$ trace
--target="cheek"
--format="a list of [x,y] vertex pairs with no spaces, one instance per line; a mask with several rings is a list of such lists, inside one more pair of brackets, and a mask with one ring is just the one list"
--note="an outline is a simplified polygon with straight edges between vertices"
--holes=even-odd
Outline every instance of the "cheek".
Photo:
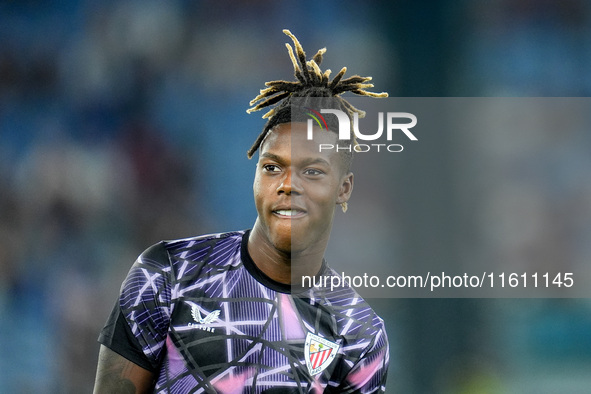
[[266,198],[272,194],[270,194],[274,186],[268,183],[270,182],[263,182],[262,178],[257,175],[254,180],[253,185],[253,192],[255,204],[257,208],[263,207],[264,202],[269,198]]
[[261,195],[261,185],[260,181],[258,177],[255,177],[255,179],[253,183],[253,192],[255,204],[258,207],[260,205]]
[[338,189],[333,185],[324,185],[321,187],[316,187],[309,189],[309,196],[310,200],[315,201],[318,206],[321,206],[323,211],[330,210],[336,203],[338,195]]
[[253,183],[253,192],[256,197],[256,195],[258,190],[260,186],[259,181],[259,177],[256,175],[255,175]]

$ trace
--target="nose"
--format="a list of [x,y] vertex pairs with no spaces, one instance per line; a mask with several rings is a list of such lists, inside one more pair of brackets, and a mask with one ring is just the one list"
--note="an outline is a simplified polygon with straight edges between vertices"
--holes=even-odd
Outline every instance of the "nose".
[[291,195],[292,193],[297,195],[301,195],[301,189],[299,185],[297,180],[297,176],[293,176],[291,168],[286,171],[285,175],[282,179],[280,184],[277,188],[277,193],[282,194]]

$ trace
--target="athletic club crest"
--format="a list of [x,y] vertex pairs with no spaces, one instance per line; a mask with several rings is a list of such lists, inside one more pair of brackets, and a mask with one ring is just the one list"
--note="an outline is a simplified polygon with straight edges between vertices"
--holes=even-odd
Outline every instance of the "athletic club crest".
[[329,341],[310,332],[307,333],[305,344],[305,359],[308,370],[311,376],[317,375],[327,368],[336,356],[339,346],[338,344]]

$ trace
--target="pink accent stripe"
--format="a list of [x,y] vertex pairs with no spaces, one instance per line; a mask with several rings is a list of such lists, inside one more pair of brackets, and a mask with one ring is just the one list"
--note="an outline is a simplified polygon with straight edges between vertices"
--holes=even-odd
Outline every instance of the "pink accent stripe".
[[355,388],[360,388],[364,386],[377,372],[381,368],[382,368],[385,356],[385,352],[380,352],[380,353],[373,362],[370,363],[357,368],[357,370],[350,373],[347,379]]
[[288,295],[284,294],[281,294],[280,297],[281,306],[283,314],[283,326],[287,340],[300,339],[306,338],[303,330],[298,319],[296,311],[293,308]]

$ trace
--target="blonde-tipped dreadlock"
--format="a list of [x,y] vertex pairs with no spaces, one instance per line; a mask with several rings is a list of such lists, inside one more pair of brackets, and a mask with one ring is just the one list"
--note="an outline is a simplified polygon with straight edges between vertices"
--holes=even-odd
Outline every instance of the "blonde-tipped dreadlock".
[[251,107],[246,112],[251,113],[281,102],[281,103],[263,115],[264,119],[269,119],[263,130],[247,153],[250,159],[258,149],[269,131],[277,124],[291,122],[290,107],[291,97],[334,97],[339,101],[339,105],[351,116],[356,112],[361,117],[365,116],[365,112],[354,107],[339,95],[348,91],[358,95],[376,97],[388,97],[387,92],[375,93],[364,90],[375,86],[369,82],[372,78],[355,75],[346,79],[342,79],[348,68],[343,67],[333,79],[329,81],[331,70],[327,69],[323,74],[320,67],[326,48],[319,49],[311,60],[307,61],[305,53],[298,40],[288,29],[282,31],[292,39],[296,50],[295,55],[292,46],[286,43],[289,55],[294,67],[294,74],[297,80],[292,82],[281,80],[266,82],[267,88],[261,90],[259,95],[250,102]]

